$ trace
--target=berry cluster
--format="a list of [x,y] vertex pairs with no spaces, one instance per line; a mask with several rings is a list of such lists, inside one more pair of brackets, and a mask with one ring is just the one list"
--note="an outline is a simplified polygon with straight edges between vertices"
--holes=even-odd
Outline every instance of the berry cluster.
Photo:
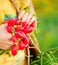
[[[25,21],[26,22],[22,22],[18,19],[13,19],[13,18],[7,21],[7,23],[8,27],[7,25],[7,31],[12,34],[12,38],[11,39],[15,44],[15,45],[12,46],[12,55],[15,56],[18,52],[18,50],[23,50],[24,48],[28,48],[28,47],[31,42],[30,36],[27,34],[30,33],[34,30],[35,24],[35,22],[32,22],[30,25],[29,23]],[[16,43],[17,43],[18,44],[16,44]]]

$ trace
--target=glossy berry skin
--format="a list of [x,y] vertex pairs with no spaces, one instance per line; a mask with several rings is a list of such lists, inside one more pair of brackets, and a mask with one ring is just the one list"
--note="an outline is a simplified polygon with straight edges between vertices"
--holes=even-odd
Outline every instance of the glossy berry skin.
[[12,17],[10,20],[8,20],[7,24],[8,22],[8,26],[14,26],[15,25],[15,21]]
[[16,35],[12,36],[11,40],[14,42],[18,41],[17,40],[16,36],[14,36]]
[[18,46],[14,45],[12,47],[12,55],[15,56],[18,52]]
[[16,19],[15,21],[15,25],[20,25],[21,23],[19,19]]
[[12,26],[8,26],[7,29],[8,32],[11,33],[13,32],[13,27]]
[[25,43],[24,45],[23,41],[21,41],[18,43],[19,49],[19,50],[23,50],[25,47]]

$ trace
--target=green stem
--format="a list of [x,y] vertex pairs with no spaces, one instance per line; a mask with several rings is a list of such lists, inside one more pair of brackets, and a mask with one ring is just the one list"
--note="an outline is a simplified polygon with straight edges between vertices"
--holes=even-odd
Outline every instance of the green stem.
[[50,51],[50,53],[56,64],[56,61],[55,56],[54,56],[52,51]]
[[45,53],[48,57],[50,60],[50,65],[54,65],[53,58],[51,58],[51,56],[47,53]]
[[48,52],[53,51],[53,52],[58,50],[58,47],[50,49],[49,49],[44,52]]
[[32,64],[39,62],[41,60],[36,60],[31,63]]
[[41,65],[43,65],[43,54],[41,52]]
[[44,65],[48,63],[49,63],[49,59],[48,61],[44,62]]
[[0,54],[1,56],[4,52],[4,50],[0,49]]

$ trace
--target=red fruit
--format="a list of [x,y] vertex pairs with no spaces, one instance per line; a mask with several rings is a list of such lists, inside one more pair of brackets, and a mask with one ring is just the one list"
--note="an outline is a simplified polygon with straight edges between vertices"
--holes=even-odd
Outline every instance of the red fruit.
[[17,40],[16,36],[14,36],[16,35],[12,36],[11,40],[14,42],[18,41]]
[[22,27],[26,28],[28,25],[28,23],[26,22],[22,22]]
[[14,32],[13,31],[13,27],[12,26],[8,26],[7,31],[10,33]]
[[18,52],[18,46],[14,45],[13,44],[12,51],[12,55],[15,56]]
[[17,44],[19,45],[19,50],[23,50],[25,47],[25,43],[24,45],[23,41],[21,41]]
[[16,37],[19,38],[24,38],[25,36],[24,32],[20,31],[16,33]]
[[15,21],[12,17],[9,21],[8,19],[8,26],[14,26],[15,25]]
[[36,21],[32,22],[30,26],[33,27],[35,27],[35,22]]
[[33,27],[31,27],[23,29],[23,31],[25,34],[30,33],[33,31]]
[[15,21],[15,25],[20,25],[21,23],[20,19],[16,19]]

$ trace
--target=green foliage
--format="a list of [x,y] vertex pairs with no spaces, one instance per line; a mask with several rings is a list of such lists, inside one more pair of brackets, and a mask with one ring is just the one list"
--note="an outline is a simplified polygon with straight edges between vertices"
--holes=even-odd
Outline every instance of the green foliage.
[[42,54],[38,54],[35,58],[31,58],[31,62],[30,60],[31,64],[32,65],[56,65],[58,62],[58,55],[57,57],[58,52],[58,48],[51,48],[53,49],[45,50],[47,51],[40,53]]
[[4,54],[8,54],[8,56],[11,56],[11,51],[9,50],[4,50],[0,49],[0,55]]

